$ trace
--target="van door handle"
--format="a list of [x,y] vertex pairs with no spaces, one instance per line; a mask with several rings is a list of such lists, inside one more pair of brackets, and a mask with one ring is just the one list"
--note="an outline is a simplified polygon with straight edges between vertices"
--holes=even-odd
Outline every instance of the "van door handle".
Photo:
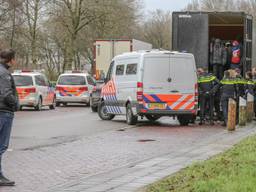
[[168,82],[172,82],[172,78],[168,78],[167,80]]
[[170,92],[174,93],[178,93],[180,91],[176,90],[173,90]]

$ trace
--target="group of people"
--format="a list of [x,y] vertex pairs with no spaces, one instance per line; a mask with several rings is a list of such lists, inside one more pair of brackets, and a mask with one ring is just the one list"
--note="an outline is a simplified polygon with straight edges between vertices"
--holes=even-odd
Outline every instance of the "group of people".
[[223,126],[226,126],[228,118],[228,105],[229,99],[234,99],[239,105],[239,98],[242,97],[247,100],[248,93],[255,97],[256,95],[256,68],[253,68],[253,70],[247,72],[244,78],[241,76],[241,72],[239,68],[231,69],[225,71],[223,79],[218,79],[216,76],[209,73],[205,70],[201,68],[197,69],[198,75],[199,100],[200,114],[200,125],[205,124],[206,120],[209,120],[211,125],[214,125],[214,121],[218,120],[219,121],[223,121]]
[[245,78],[242,78],[241,69],[242,47],[238,40],[230,41],[224,41],[220,39],[211,38],[210,47],[210,58],[209,60],[210,64],[210,68],[214,74],[207,73],[207,70],[200,68],[198,69],[198,73],[199,95],[200,117],[200,125],[204,124],[207,116],[210,121],[210,124],[214,125],[214,120],[219,120],[223,121],[223,126],[226,126],[228,115],[228,103],[230,98],[238,102],[240,97],[247,99],[247,94],[256,95],[256,68],[251,71],[247,72]]
[[238,40],[230,41],[222,40],[217,38],[218,39],[214,38],[213,37],[210,43],[209,54],[209,58],[210,68],[212,69],[213,73],[218,79],[222,79],[224,75],[224,71],[230,69],[235,69],[240,67],[242,55],[242,47],[241,42],[240,44]]

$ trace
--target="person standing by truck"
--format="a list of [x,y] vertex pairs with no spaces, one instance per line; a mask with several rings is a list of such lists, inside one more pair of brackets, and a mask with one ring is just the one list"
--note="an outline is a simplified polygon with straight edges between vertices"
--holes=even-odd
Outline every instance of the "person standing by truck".
[[254,68],[256,67],[252,68],[252,81],[254,84],[254,108],[255,118],[256,116],[256,68]]
[[224,78],[220,81],[221,85],[221,103],[224,119],[224,121],[222,125],[225,126],[227,125],[228,115],[228,105],[229,99],[233,99],[236,100],[237,96],[237,89],[236,84],[235,71],[233,70],[229,70],[224,72]]
[[9,143],[12,125],[13,120],[14,116],[14,112],[18,109],[18,99],[15,85],[14,80],[8,69],[14,65],[15,65],[15,52],[12,50],[4,50],[0,52],[0,186],[14,186],[15,182],[8,179],[3,175],[1,163],[3,154],[4,154],[8,147]]
[[232,42],[232,52],[231,65],[231,69],[240,69],[241,67],[241,60],[242,52],[240,43],[236,40]]
[[200,104],[200,123],[198,124],[202,125],[205,124],[206,114],[208,111],[210,119],[210,124],[213,125],[214,123],[213,119],[214,107],[214,96],[219,86],[219,82],[217,78],[213,75],[206,72],[207,71],[199,67],[198,72],[198,77],[199,75],[198,81]]
[[220,39],[215,39],[212,52],[212,61],[211,61],[213,65],[213,73],[218,79],[222,79],[223,77],[224,68],[227,62],[227,51],[225,47],[221,41]]
[[229,70],[231,66],[232,53],[232,49],[231,42],[227,41],[229,42],[226,42],[225,47],[226,47],[227,57],[227,61],[226,65],[224,69],[224,71]]

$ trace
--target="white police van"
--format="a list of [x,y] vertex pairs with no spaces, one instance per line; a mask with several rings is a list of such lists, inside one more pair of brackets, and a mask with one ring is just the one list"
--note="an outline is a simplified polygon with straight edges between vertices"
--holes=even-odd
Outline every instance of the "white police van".
[[146,51],[127,53],[117,56],[112,60],[104,85],[101,92],[101,100],[98,111],[99,117],[103,120],[111,120],[117,115],[126,115],[126,120],[129,125],[133,125],[136,124],[139,116],[144,117],[144,116],[151,121],[154,121],[163,116],[173,116],[177,117],[181,125],[188,125],[195,117],[197,113],[198,98],[196,66],[193,54],[165,51],[152,50],[154,51]]

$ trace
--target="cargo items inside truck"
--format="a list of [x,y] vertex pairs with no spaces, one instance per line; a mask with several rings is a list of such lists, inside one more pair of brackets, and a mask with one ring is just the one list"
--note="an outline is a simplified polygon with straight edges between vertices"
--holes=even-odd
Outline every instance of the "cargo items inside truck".
[[212,70],[212,66],[210,64],[211,56],[210,47],[212,39],[220,39],[223,45],[236,39],[240,43],[242,52],[241,65],[241,69],[245,72],[251,69],[252,61],[252,17],[242,12],[173,12],[173,25],[172,40],[173,50],[182,51],[186,51],[194,54],[196,61],[197,67],[209,68],[210,72]]

